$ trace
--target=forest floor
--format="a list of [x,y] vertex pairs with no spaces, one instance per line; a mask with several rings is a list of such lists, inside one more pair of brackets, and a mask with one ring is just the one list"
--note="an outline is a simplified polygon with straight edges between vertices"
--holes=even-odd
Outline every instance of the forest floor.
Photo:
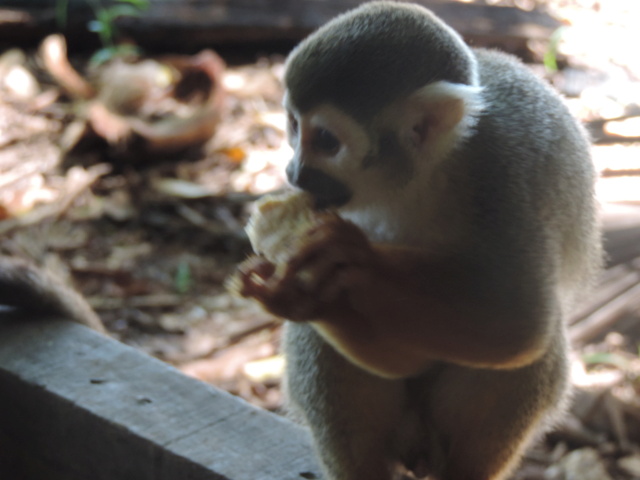
[[[34,259],[74,285],[91,302],[113,337],[176,366],[186,374],[213,384],[275,412],[283,406],[280,386],[284,362],[279,353],[280,322],[251,303],[229,294],[224,282],[251,250],[243,228],[253,199],[285,186],[283,170],[292,153],[285,140],[285,115],[281,107],[283,58],[276,55],[221,70],[202,70],[196,61],[186,69],[194,80],[187,95],[166,97],[167,85],[155,86],[156,76],[165,74],[161,63],[136,72],[117,70],[88,75],[84,56],[69,59],[85,82],[97,91],[86,95],[65,82],[69,73],[56,73],[51,51],[0,51],[0,253]],[[569,329],[575,348],[572,376],[577,389],[574,406],[564,422],[531,449],[515,479],[640,479],[640,258],[633,248],[640,238],[640,182],[640,33],[640,2],[557,0],[542,2],[508,1],[525,8],[545,2],[565,24],[556,58],[561,69],[551,72],[542,65],[541,45],[531,45],[541,60],[530,67],[563,92],[573,113],[589,127],[595,142],[592,156],[601,175],[596,188],[609,228],[631,232],[631,254],[611,252],[612,261],[593,295],[578,310]],[[203,122],[213,130],[192,145],[169,135],[161,138],[139,126],[119,123],[131,113],[106,119],[98,113],[126,98],[137,101],[137,114],[150,123],[168,113],[205,111]],[[152,92],[139,93],[153,82]],[[216,104],[207,105],[215,90]],[[178,122],[173,130],[189,129]],[[152,103],[155,110],[141,114]]]

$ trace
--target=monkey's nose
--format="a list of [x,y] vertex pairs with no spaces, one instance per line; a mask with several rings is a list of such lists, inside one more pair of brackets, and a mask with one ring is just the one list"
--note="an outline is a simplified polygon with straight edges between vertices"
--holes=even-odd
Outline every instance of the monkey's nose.
[[296,162],[291,162],[286,169],[288,180],[292,185],[301,189],[309,193],[315,198],[316,208],[321,209],[331,207],[339,207],[347,203],[352,198],[352,192],[348,186],[344,183],[321,170],[312,167],[302,166]]

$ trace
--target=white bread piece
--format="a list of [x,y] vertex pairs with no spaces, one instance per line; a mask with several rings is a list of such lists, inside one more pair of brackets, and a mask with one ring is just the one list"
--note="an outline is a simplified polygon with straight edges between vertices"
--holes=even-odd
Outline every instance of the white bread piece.
[[262,198],[255,203],[253,212],[245,229],[255,253],[264,257],[274,264],[282,264],[287,262],[293,254],[297,252],[299,245],[302,241],[302,235],[313,225],[317,222],[316,217],[317,213],[313,210],[313,197],[305,192],[297,191],[290,191],[280,194],[268,195]]

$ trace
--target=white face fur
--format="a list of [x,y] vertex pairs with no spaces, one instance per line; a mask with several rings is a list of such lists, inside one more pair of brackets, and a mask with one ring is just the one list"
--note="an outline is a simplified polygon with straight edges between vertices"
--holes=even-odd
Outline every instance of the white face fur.
[[[299,112],[286,95],[284,103],[288,113],[288,136],[295,153],[291,165],[321,172],[344,185],[352,193],[349,202],[339,206],[340,215],[360,226],[373,241],[423,245],[428,235],[430,213],[438,207],[440,194],[446,186],[436,173],[438,166],[458,144],[470,135],[482,107],[481,88],[444,82],[436,82],[418,90],[408,97],[395,102],[376,115],[368,125],[364,125],[336,106],[329,104],[321,104],[303,113]],[[415,225],[415,218],[425,218],[424,230]]]

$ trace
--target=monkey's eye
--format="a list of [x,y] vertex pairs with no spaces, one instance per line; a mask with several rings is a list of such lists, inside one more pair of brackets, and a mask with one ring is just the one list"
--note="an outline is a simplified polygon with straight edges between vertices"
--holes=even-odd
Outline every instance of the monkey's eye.
[[297,134],[298,132],[299,127],[298,122],[294,115],[290,113],[288,115],[288,123],[290,131],[293,134]]
[[340,146],[340,142],[336,136],[327,130],[323,128],[318,128],[315,132],[312,142],[313,148],[321,152],[329,154],[336,154]]

